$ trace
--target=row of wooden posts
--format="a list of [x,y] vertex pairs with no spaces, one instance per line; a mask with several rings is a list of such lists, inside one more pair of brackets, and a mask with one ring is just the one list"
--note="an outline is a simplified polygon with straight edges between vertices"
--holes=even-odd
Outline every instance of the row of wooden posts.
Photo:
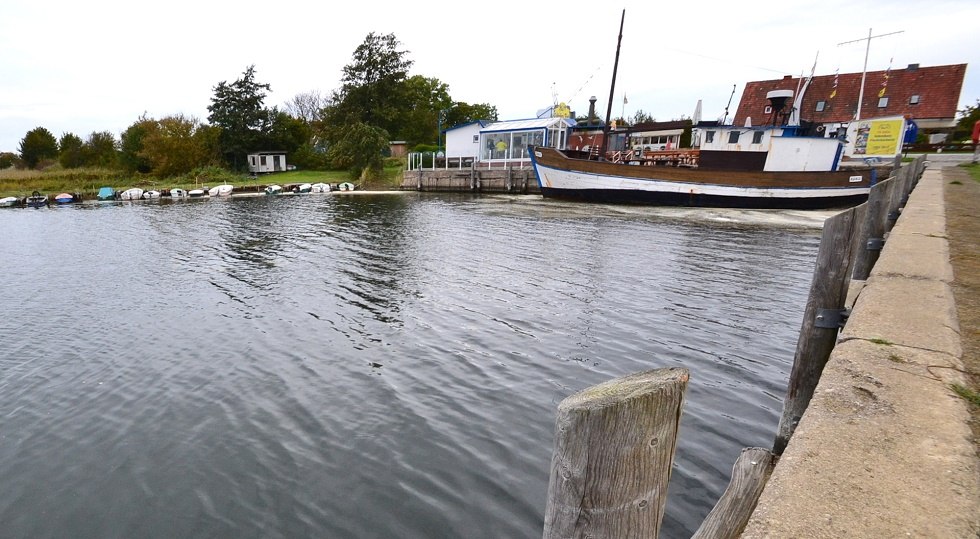
[[403,188],[410,186],[409,180],[414,179],[414,188],[419,191],[437,191],[514,193],[527,194],[540,192],[538,185],[533,172],[530,168],[516,168],[512,165],[495,169],[479,167],[472,164],[468,169],[456,170],[427,170],[419,169],[408,172],[404,175]]
[[[563,400],[558,408],[543,537],[547,539],[578,537],[609,538],[657,538],[661,527],[689,371],[682,368],[665,368],[642,372],[590,387]],[[777,460],[782,453],[808,405],[847,316],[845,305],[850,280],[866,280],[894,223],[925,166],[924,156],[899,168],[899,158],[892,176],[872,187],[867,202],[829,218],[825,223],[781,418],[772,450],[761,448],[745,448],[735,463],[730,485],[694,535],[698,539],[736,538],[744,530]]]

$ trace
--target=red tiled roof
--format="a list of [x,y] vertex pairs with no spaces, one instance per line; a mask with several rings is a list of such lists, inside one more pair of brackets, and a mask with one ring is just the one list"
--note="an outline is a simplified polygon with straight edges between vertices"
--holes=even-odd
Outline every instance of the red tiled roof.
[[[884,96],[889,98],[887,107],[879,108],[879,93],[885,80],[886,71],[867,72],[861,118],[869,118],[887,116],[906,115],[914,119],[955,119],[967,64],[952,65],[901,69],[889,71]],[[823,123],[847,122],[853,119],[861,84],[862,73],[841,73],[838,78],[836,95],[831,99],[835,75],[815,76],[805,94],[801,107],[801,120]],[[769,102],[765,95],[772,90],[791,90],[796,93],[800,79],[787,76],[782,79],[750,82],[746,84],[733,121],[733,125],[744,125],[746,117],[751,117],[753,125],[762,125],[770,121],[769,115],[764,112]],[[823,101],[827,104],[822,112],[816,112],[817,101]],[[919,96],[918,104],[909,104],[913,95]]]

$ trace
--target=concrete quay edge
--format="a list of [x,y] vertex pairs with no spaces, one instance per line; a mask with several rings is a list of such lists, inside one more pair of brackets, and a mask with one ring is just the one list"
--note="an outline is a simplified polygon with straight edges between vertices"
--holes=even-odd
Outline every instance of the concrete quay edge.
[[967,405],[948,386],[962,382],[960,333],[952,289],[941,169],[927,169],[886,241],[883,252],[856,299],[851,316],[825,368],[813,398],[766,487],[742,538],[852,538],[907,537],[977,538],[980,534],[980,469],[972,440]]

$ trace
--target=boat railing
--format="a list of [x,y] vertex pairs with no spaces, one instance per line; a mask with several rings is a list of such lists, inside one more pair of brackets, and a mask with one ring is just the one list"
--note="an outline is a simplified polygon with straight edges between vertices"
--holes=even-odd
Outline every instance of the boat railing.
[[606,160],[616,163],[631,163],[650,166],[655,165],[690,167],[697,167],[700,153],[699,149],[656,150],[632,150],[607,151]]

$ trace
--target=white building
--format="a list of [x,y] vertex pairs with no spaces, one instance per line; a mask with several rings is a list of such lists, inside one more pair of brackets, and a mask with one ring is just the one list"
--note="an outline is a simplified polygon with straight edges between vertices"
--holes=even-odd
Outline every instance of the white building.
[[570,129],[575,124],[574,120],[555,117],[494,122],[480,130],[479,153],[479,161],[493,163],[519,161],[529,161],[528,145],[545,146],[564,149],[568,140]]
[[255,174],[276,172],[287,170],[286,159],[286,153],[282,151],[268,151],[264,152],[258,152],[247,155],[249,172]]
[[446,158],[475,158],[479,155],[480,141],[480,130],[486,126],[487,122],[480,120],[455,126],[445,130]]

